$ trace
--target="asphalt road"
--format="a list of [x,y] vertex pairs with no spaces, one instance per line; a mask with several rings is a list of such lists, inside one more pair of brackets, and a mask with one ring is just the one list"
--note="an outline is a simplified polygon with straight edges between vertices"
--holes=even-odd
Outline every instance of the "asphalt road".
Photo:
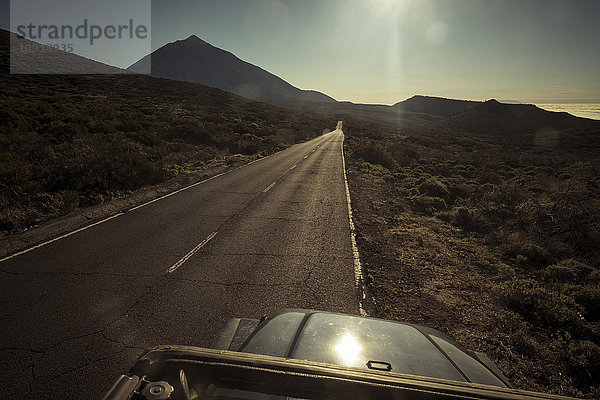
[[244,316],[257,318],[283,308],[308,308],[357,313],[358,306],[341,148],[344,133],[338,130],[192,187],[21,255],[0,262],[1,335],[0,367],[4,376],[1,399],[99,399],[110,387],[116,377],[127,370],[144,349],[161,344],[182,344],[208,347],[228,318]]

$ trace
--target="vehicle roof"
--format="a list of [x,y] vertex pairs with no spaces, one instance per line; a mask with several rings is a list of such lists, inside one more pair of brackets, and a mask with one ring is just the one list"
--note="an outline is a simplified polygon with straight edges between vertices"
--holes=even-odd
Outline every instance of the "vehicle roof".
[[402,374],[392,374],[379,371],[359,369],[309,361],[279,358],[265,355],[231,351],[183,346],[171,345],[158,347],[148,352],[138,359],[130,371],[130,376],[143,378],[148,381],[161,381],[179,375],[183,370],[191,383],[199,383],[204,386],[212,384],[227,389],[235,389],[240,396],[234,398],[265,398],[356,399],[374,399],[378,398],[428,400],[458,398],[481,399],[566,399],[566,397],[486,385]]
[[489,359],[481,359],[477,354],[462,347],[440,332],[422,326],[374,318],[319,311],[295,309],[283,311],[267,319],[259,325],[252,335],[241,345],[239,350],[244,352],[320,362],[362,369],[367,369],[453,380],[463,382],[471,382],[504,387],[511,387],[507,380]]

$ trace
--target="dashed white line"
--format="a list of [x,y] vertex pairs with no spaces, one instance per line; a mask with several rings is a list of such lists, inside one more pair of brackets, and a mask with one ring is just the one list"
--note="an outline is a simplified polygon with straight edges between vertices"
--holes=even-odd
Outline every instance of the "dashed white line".
[[269,185],[266,189],[263,190],[263,193],[266,193],[267,192],[276,185],[276,182],[273,182],[273,183]]
[[214,232],[211,234],[205,239],[201,242],[189,252],[166,271],[166,275],[175,271],[204,246],[217,235],[217,232]]
[[[5,261],[24,254],[57,241],[93,227],[118,217],[124,215],[124,212],[120,212],[109,217],[78,229],[55,238],[47,241],[0,259],[0,262]],[[214,179],[218,177],[232,172],[236,170],[268,158],[280,152],[277,152],[261,158],[228,171],[216,175],[204,180],[195,183],[142,204],[127,210],[129,212],[139,209],[148,205],[176,194]],[[295,145],[291,147],[297,146]]]
[[[24,254],[57,241],[98,225],[123,215],[125,212],[120,212],[104,219],[62,235],[34,246],[0,259],[0,263],[13,258]],[[199,185],[236,170],[255,163],[262,160],[266,159],[279,153],[277,152],[230,170],[216,175],[204,180],[195,183],[147,202],[134,207],[126,211],[129,212],[137,210],[148,205]],[[263,192],[267,192],[276,184],[274,183]],[[304,159],[308,158],[307,154]],[[290,146],[292,147],[298,146],[296,145]]]
[[359,251],[356,243],[355,226],[353,222],[350,194],[347,177],[343,145],[344,137],[342,135],[341,148],[344,176],[345,186],[347,201],[351,238],[351,244],[353,256],[355,277],[355,285],[360,294],[361,298],[359,302],[359,310],[361,315],[366,316],[368,315],[363,306],[366,299],[366,290],[364,284],[363,270],[361,265]]

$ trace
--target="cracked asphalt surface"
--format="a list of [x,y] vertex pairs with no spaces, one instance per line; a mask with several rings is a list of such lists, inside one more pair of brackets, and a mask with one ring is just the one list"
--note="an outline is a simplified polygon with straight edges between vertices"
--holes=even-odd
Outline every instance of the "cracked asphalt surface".
[[[5,375],[2,399],[100,399],[120,374],[126,371],[145,349],[162,344],[177,344],[210,347],[220,329],[230,317],[259,317],[283,308],[307,308],[354,313],[358,313],[358,296],[355,281],[341,151],[343,132],[334,131],[155,202],[73,235],[0,263],[0,318],[3,328],[0,337],[0,367]],[[187,255],[187,259],[173,273],[165,273]],[[215,236],[193,254],[192,250],[216,232]]]

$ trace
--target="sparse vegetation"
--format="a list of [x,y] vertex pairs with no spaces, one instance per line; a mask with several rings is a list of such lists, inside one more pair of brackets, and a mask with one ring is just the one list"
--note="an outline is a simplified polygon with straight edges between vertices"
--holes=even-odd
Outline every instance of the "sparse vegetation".
[[78,208],[101,203],[125,191],[160,182],[181,173],[206,170],[221,165],[227,166],[249,161],[318,135],[330,121],[244,99],[204,86],[140,76],[52,76],[46,75],[18,76],[3,74],[0,95],[0,230],[6,233],[38,224]]
[[[540,142],[535,133],[487,134],[468,134],[433,126],[375,127],[352,119],[345,127],[350,183],[360,251],[372,283],[367,287],[376,302],[372,306],[375,315],[429,325],[446,332],[460,341],[491,356],[517,387],[574,396],[600,398],[600,223],[600,131],[596,128],[563,128],[551,146]],[[379,179],[388,174],[394,179]]]

